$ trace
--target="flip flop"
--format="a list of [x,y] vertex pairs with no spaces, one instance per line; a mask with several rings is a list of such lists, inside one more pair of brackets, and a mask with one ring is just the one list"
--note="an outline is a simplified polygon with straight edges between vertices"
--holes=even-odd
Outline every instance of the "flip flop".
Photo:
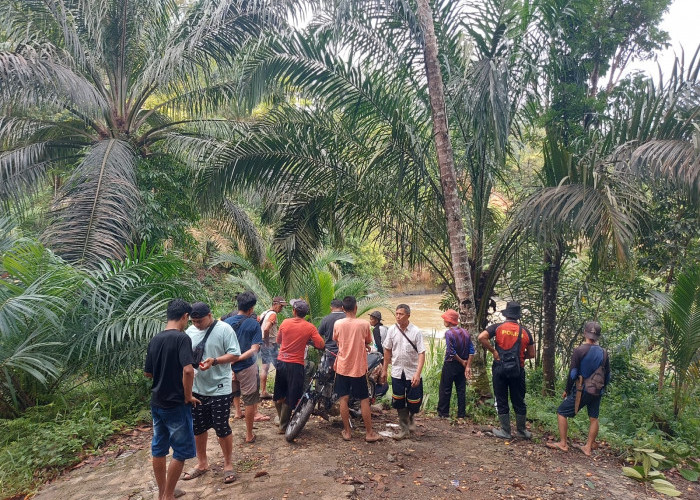
[[572,446],[574,447],[574,448],[580,451],[586,456],[590,457],[591,455],[591,453],[586,453],[583,448],[583,445],[579,445],[577,444]]
[[383,440],[383,437],[381,435],[377,434],[375,437],[371,437],[369,438],[365,437],[365,442],[370,443],[381,441]]
[[272,395],[268,394],[263,394],[259,397],[262,399],[266,399],[264,400],[271,399],[272,399]]
[[182,480],[187,481],[194,479],[201,476],[206,473],[210,469],[201,469],[195,468],[188,472],[185,472],[182,478]]
[[251,444],[255,443],[257,437],[254,433],[253,436],[253,437],[250,441],[244,438],[244,444]]
[[556,449],[563,452],[567,452],[569,448],[565,449],[562,448],[560,442],[549,441],[544,444],[549,448],[552,449]]
[[263,414],[254,417],[254,422],[260,422],[269,421],[270,419],[270,417],[266,415],[261,415]]
[[224,471],[224,478],[223,483],[226,484],[230,484],[236,481],[237,478],[233,470],[229,470],[231,471]]
[[177,488],[174,491],[173,496],[176,498],[182,497],[182,496],[186,495],[186,492],[184,490]]

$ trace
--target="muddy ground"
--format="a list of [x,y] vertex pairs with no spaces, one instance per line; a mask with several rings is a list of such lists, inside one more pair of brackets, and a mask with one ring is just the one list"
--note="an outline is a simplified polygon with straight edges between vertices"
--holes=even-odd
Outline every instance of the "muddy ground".
[[[209,444],[210,472],[191,481],[180,481],[178,487],[186,492],[182,500],[235,498],[256,499],[287,499],[307,497],[332,500],[344,498],[433,499],[453,498],[526,499],[623,499],[664,498],[652,489],[620,475],[622,461],[603,446],[590,459],[573,448],[567,453],[550,450],[541,443],[545,436],[537,435],[534,442],[518,441],[505,442],[483,434],[483,428],[468,424],[461,424],[418,414],[419,437],[404,441],[386,440],[372,444],[364,443],[364,433],[356,429],[351,442],[342,441],[340,422],[331,423],[313,416],[294,444],[288,444],[271,421],[256,424],[257,443],[244,445],[244,422],[238,419],[233,423],[234,455],[238,476],[236,483],[224,486],[220,448],[211,430]],[[157,499],[157,493],[150,461],[150,427],[144,426],[115,439],[100,456],[91,457],[40,490],[35,498],[42,500],[118,499],[122,500]],[[683,493],[682,498],[700,498],[698,483],[689,483],[676,474],[666,475]],[[375,430],[385,430],[387,423],[396,423],[396,411],[376,411],[373,419]],[[272,404],[266,400],[260,410],[267,415],[274,416]],[[196,460],[187,460],[185,471],[194,466]]]

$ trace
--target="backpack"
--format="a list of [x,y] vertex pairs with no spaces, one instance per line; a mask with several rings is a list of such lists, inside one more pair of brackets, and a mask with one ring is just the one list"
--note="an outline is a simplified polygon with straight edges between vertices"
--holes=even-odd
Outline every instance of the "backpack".
[[508,379],[518,378],[521,372],[520,355],[520,349],[522,337],[522,327],[519,325],[519,333],[517,342],[508,350],[503,350],[496,346],[499,353],[500,363],[500,371],[501,375]]
[[607,352],[603,349],[603,359],[600,366],[593,371],[589,376],[583,379],[583,390],[587,393],[593,396],[600,396],[603,388],[605,385],[605,367],[607,359]]

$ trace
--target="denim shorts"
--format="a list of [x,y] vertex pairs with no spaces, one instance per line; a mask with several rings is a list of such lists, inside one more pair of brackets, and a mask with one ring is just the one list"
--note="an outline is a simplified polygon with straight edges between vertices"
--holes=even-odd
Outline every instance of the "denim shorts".
[[261,359],[263,364],[272,364],[276,369],[277,361],[277,357],[279,353],[279,344],[273,343],[267,346],[263,344],[260,351]]
[[173,459],[183,461],[195,457],[196,453],[191,406],[187,404],[169,408],[151,407],[153,423],[152,457],[166,457],[169,453],[169,449],[173,448]]

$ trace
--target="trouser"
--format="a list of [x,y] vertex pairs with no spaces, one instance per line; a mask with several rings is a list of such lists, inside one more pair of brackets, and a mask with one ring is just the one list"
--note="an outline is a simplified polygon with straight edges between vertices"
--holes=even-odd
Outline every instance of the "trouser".
[[498,415],[509,414],[508,396],[510,393],[510,400],[516,415],[526,415],[525,392],[526,394],[525,370],[521,367],[520,376],[512,378],[507,378],[501,375],[500,370],[494,369],[492,372],[493,388],[496,401]]
[[458,418],[464,418],[466,415],[466,379],[463,366],[457,360],[444,362],[441,377],[439,391],[439,397],[437,409],[439,415],[445,417],[449,416],[452,391],[452,386],[454,382],[457,394],[458,409],[457,414]]

